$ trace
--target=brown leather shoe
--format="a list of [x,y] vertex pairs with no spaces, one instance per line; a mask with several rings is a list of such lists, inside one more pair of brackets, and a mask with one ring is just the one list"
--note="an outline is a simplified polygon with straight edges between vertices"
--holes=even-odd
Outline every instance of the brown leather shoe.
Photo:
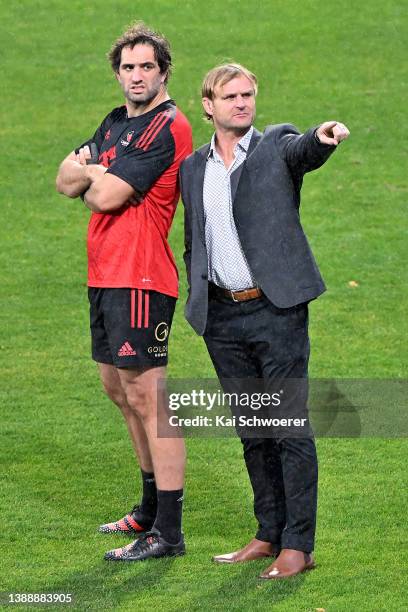
[[265,542],[254,538],[249,544],[242,549],[234,552],[216,556],[213,557],[213,561],[220,563],[234,563],[250,561],[265,557],[275,557],[280,553],[276,546],[268,542]]
[[278,557],[259,577],[263,579],[284,579],[298,574],[307,570],[312,570],[315,566],[314,560],[312,554],[302,552],[297,550],[289,549],[282,549]]

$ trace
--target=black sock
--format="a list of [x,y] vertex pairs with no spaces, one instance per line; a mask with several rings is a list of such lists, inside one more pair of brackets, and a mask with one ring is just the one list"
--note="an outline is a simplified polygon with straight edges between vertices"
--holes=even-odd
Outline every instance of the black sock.
[[141,470],[143,486],[143,491],[142,500],[140,506],[140,510],[142,515],[153,520],[155,519],[157,510],[157,492],[155,478],[154,473],[145,472],[144,470]]
[[177,490],[157,490],[157,497],[158,503],[156,520],[155,520],[153,528],[157,529],[166,541],[171,544],[175,544],[179,542],[181,538],[182,508],[183,494],[183,489]]

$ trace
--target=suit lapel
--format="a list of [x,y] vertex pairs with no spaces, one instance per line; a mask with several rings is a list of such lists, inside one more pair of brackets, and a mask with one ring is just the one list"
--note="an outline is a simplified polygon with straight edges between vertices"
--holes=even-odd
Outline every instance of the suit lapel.
[[231,187],[231,194],[232,202],[234,202],[238,186],[242,173],[246,161],[250,156],[256,147],[262,137],[262,133],[254,128],[253,134],[249,144],[246,160],[235,170],[232,174],[230,179]]
[[[198,222],[203,240],[205,235],[204,224],[205,226],[204,217],[203,186],[208,153],[211,144],[207,144],[196,151],[193,175],[193,202],[196,210]],[[234,201],[241,176],[243,168],[246,162],[246,160],[231,174],[231,191],[232,201]],[[262,137],[262,133],[254,128],[254,131],[247,152],[247,159],[250,157]]]
[[209,144],[202,147],[196,152],[193,176],[194,185],[193,192],[193,200],[202,237],[204,237],[204,214],[203,191],[203,187],[207,156],[210,146]]

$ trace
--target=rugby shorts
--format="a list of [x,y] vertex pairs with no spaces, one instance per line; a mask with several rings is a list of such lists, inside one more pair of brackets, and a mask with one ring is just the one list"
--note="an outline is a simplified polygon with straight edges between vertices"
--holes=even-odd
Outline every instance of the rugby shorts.
[[90,305],[90,324],[92,344],[92,357],[96,362],[114,365],[119,368],[141,368],[163,366],[167,364],[168,358],[168,340],[176,303],[176,298],[154,291],[138,289],[118,288],[100,288],[88,287],[88,294]]

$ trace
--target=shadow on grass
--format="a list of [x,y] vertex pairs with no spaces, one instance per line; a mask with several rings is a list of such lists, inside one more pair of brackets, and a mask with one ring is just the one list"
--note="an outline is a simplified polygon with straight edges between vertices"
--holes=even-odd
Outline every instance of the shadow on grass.
[[[153,598],[150,606],[154,607],[154,593],[160,590],[160,583],[172,568],[175,558],[148,561],[144,563],[126,563],[116,562],[100,564],[92,568],[71,573],[65,580],[45,584],[36,588],[42,592],[73,593],[73,608],[86,610],[99,609],[116,609],[134,594],[132,605],[137,605],[139,610],[143,610],[143,601],[149,591]],[[202,584],[198,595],[195,575],[192,596],[183,604],[177,605],[177,610],[236,610],[266,610],[292,596],[300,589],[308,573],[284,581],[262,580],[257,577],[265,567],[265,563],[256,562],[237,566],[219,567],[219,578],[213,580],[217,588],[212,588],[211,576],[207,576],[206,584]],[[169,592],[168,611],[172,610],[171,603],[172,596]],[[194,566],[189,565],[189,573],[194,575]],[[188,589],[188,577],[185,576],[185,588]],[[224,580],[219,580],[224,571]],[[138,605],[136,597],[141,598]]]
[[309,402],[310,415],[314,432],[316,436],[323,437],[360,437],[362,430],[360,417],[357,408],[346,394],[338,388],[335,380],[325,380],[315,381],[314,387],[312,380],[311,387],[312,393]]
[[[83,610],[116,609],[124,605],[136,606],[140,610],[153,609],[156,603],[160,609],[163,599],[168,597],[167,610],[191,610],[206,609],[223,610],[264,609],[293,595],[303,583],[304,575],[286,582],[258,580],[258,576],[268,563],[257,562],[241,565],[219,567],[209,561],[202,566],[199,559],[201,550],[197,556],[193,552],[183,559],[167,558],[138,563],[94,561],[101,542],[107,542],[106,549],[128,543],[128,539],[106,540],[93,533],[95,546],[89,533],[89,544],[84,551],[82,539],[76,547],[80,527],[76,522],[86,510],[81,504],[85,493],[81,489],[75,514],[75,524],[72,528],[55,533],[59,554],[54,549],[49,560],[55,576],[37,578],[34,592],[53,593],[72,593],[75,602],[71,608]],[[71,470],[70,474],[80,480],[81,472],[78,465],[75,472],[70,464],[70,455],[66,456],[58,445],[49,440],[42,440],[48,452],[59,459],[59,464]],[[58,489],[54,482],[51,487],[47,486],[31,491],[31,500],[35,499],[41,504],[52,504],[53,495]],[[65,504],[58,506],[58,520],[65,524],[70,524],[73,499],[69,498]],[[49,524],[46,533],[51,536]],[[59,578],[56,572],[62,572]]]
[[172,565],[176,558],[167,558],[139,563],[113,562],[103,562],[91,568],[80,570],[73,572],[63,580],[45,584],[37,588],[38,592],[72,593],[73,599],[73,608],[86,610],[101,609],[115,609],[132,594],[142,596],[145,591],[154,590],[172,567]]
[[268,565],[268,560],[261,562],[253,562],[232,566],[219,566],[219,573],[225,572],[226,576],[222,584],[217,580],[217,588],[211,590],[211,584],[207,582],[205,593],[200,594],[199,598],[191,599],[189,603],[189,610],[256,610],[271,609],[272,605],[276,604],[295,594],[302,585],[307,576],[307,572],[287,580],[265,580],[259,579],[259,575]]
[[[35,530],[35,543],[31,551],[30,562],[34,570],[29,592],[42,593],[72,593],[73,605],[57,606],[61,608],[86,610],[115,609],[132,596],[136,602],[138,595],[146,597],[146,593],[154,592],[178,559],[174,558],[158,559],[150,562],[136,563],[102,560],[103,551],[128,544],[133,538],[107,538],[96,532],[97,523],[102,522],[102,517],[92,515],[92,509],[87,506],[86,476],[92,471],[92,462],[86,457],[72,465],[72,442],[64,447],[46,436],[39,435],[36,443],[42,450],[42,460],[35,466],[33,483],[29,492],[30,508],[35,510],[38,524],[27,523],[25,532],[19,532],[18,546],[22,545],[22,538],[30,540],[31,529]],[[48,457],[59,458],[52,463],[52,479],[46,482],[47,466],[45,462]],[[36,606],[36,610],[52,610],[52,606]],[[35,558],[35,545],[40,547],[39,560]],[[49,556],[44,556],[45,546],[49,546]],[[38,575],[49,569],[49,577]],[[74,486],[78,487],[76,498]],[[66,481],[61,480],[66,472]]]

